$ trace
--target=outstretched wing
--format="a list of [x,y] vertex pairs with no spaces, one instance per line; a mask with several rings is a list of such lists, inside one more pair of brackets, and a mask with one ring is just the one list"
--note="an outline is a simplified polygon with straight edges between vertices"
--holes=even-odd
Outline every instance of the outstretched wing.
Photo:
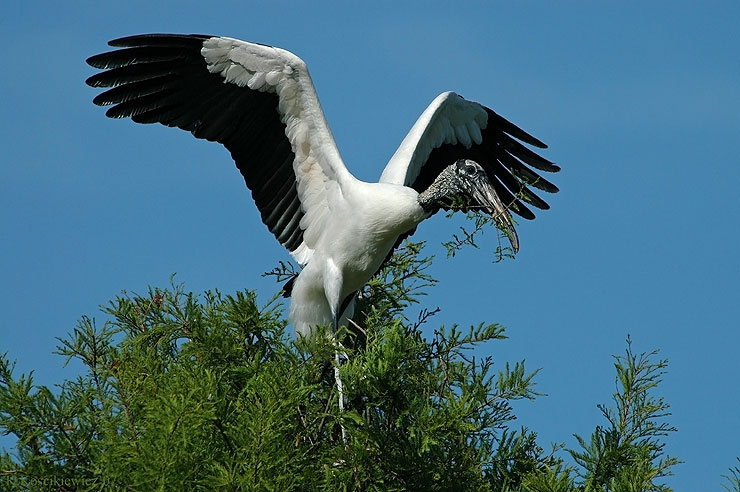
[[511,210],[526,219],[532,219],[536,216],[524,203],[540,209],[549,209],[548,204],[533,192],[529,187],[552,193],[557,192],[558,188],[532,169],[556,173],[560,168],[523,145],[519,141],[540,148],[546,148],[545,144],[489,109],[475,102],[468,101],[453,92],[447,92],[438,96],[421,115],[390,160],[383,172],[379,181],[409,186],[420,192],[427,189],[445,167],[460,159],[466,158],[478,162],[486,171],[490,180],[504,204]]
[[249,189],[267,227],[301,265],[307,264],[328,215],[328,203],[350,176],[343,163],[325,119],[305,63],[292,53],[278,48],[226,38],[202,35],[147,34],[113,40],[109,44],[120,49],[90,57],[87,61],[93,67],[106,70],[89,78],[87,84],[94,87],[111,87],[93,99],[96,105],[113,105],[105,114],[112,118],[129,117],[137,123],[158,123],[190,131],[195,137],[219,142],[229,150]]

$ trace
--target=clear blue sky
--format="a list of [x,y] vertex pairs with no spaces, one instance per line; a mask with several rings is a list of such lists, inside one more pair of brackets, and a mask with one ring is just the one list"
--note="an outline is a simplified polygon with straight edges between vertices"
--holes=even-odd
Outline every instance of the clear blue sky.
[[83,60],[105,49],[107,39],[144,32],[192,32],[225,35],[287,48],[307,61],[329,122],[348,167],[361,178],[374,181],[412,123],[436,94],[449,89],[490,106],[551,145],[546,155],[564,168],[554,179],[562,191],[550,200],[553,209],[518,227],[522,250],[515,261],[491,264],[495,235],[456,259],[444,260],[440,245],[459,225],[440,216],[422,225],[418,233],[440,257],[433,271],[441,282],[424,303],[443,310],[436,323],[495,321],[508,326],[509,340],[479,349],[501,363],[525,358],[531,369],[542,367],[537,388],[550,396],[516,406],[521,423],[539,432],[542,445],[562,441],[574,446],[573,432],[585,435],[602,422],[595,404],[608,401],[615,387],[611,355],[624,352],[626,334],[631,334],[636,352],[658,348],[670,364],[661,393],[671,405],[677,432],[668,439],[667,452],[684,460],[669,483],[679,490],[719,490],[720,477],[740,454],[740,259],[740,166],[737,145],[740,129],[739,3],[732,1],[690,2],[673,0],[643,2],[366,2],[358,5],[225,2],[3,2],[0,8],[0,51],[4,66],[0,83],[0,348],[46,385],[74,376],[78,366],[61,370],[62,359],[50,353],[83,313],[104,320],[97,308],[123,290],[145,292],[148,285],[166,286],[172,272],[191,290],[258,288],[265,301],[278,287],[260,274],[288,256],[262,225],[241,178],[224,149],[176,130],[107,119],[90,101],[97,92],[83,83],[93,71]]

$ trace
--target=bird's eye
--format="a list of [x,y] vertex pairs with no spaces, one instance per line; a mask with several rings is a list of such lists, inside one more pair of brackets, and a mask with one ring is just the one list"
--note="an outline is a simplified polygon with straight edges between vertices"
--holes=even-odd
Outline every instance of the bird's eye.
[[477,174],[477,167],[471,164],[467,163],[463,166],[463,172],[468,175],[473,176]]

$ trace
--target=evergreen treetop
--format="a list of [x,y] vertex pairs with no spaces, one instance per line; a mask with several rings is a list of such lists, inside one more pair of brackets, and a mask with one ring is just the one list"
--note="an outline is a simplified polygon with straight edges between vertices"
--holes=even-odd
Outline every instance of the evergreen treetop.
[[[655,352],[635,354],[629,341],[625,354],[614,359],[618,385],[611,406],[598,406],[605,421],[588,438],[578,437],[580,448],[564,453],[560,445],[544,451],[530,428],[516,427],[512,401],[537,398],[534,372],[521,362],[505,363],[475,356],[471,348],[505,339],[504,328],[494,323],[470,327],[432,327],[434,310],[423,310],[411,317],[409,307],[435,281],[425,272],[432,259],[423,257],[420,243],[407,243],[362,293],[356,323],[339,335],[349,356],[340,368],[347,398],[345,411],[338,411],[333,373],[335,347],[327,336],[296,340],[288,334],[277,296],[261,306],[253,290],[226,295],[214,290],[196,296],[177,284],[166,289],[152,288],[144,295],[123,293],[102,309],[107,319],[100,325],[86,316],[58,346],[58,354],[84,363],[85,373],[60,384],[58,390],[33,384],[33,374],[17,376],[7,355],[0,358],[0,432],[17,436],[17,447],[0,455],[0,488],[10,491],[33,490],[91,491],[96,490],[198,490],[497,491],[670,491],[661,481],[679,461],[665,454],[663,437],[676,430],[667,421],[669,405],[656,394],[667,365]],[[737,468],[727,480],[738,491]],[[347,429],[347,444],[341,438],[340,427]]]

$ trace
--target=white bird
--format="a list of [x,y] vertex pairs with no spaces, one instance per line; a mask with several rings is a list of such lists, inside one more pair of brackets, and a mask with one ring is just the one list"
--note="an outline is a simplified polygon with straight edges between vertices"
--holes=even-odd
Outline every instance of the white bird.
[[386,166],[377,184],[358,180],[345,167],[324,116],[304,61],[284,49],[223,37],[199,35],[147,34],[113,40],[108,45],[122,48],[88,58],[89,65],[104,70],[86,80],[92,87],[113,87],[93,98],[96,105],[114,105],[105,113],[112,118],[130,117],[137,123],[159,123],[188,130],[196,137],[219,142],[229,150],[260,212],[263,222],[303,269],[290,285],[292,297],[289,317],[297,333],[308,337],[316,326],[333,324],[334,330],[352,310],[355,295],[378,270],[390,252],[424,220],[455,199],[493,215],[499,228],[507,235],[515,252],[519,242],[508,209],[529,220],[535,216],[522,201],[541,209],[550,207],[526,185],[551,193],[559,189],[530,168],[556,173],[560,168],[518,142],[546,149],[546,145],[488,108],[448,91],[438,96],[421,115]]

